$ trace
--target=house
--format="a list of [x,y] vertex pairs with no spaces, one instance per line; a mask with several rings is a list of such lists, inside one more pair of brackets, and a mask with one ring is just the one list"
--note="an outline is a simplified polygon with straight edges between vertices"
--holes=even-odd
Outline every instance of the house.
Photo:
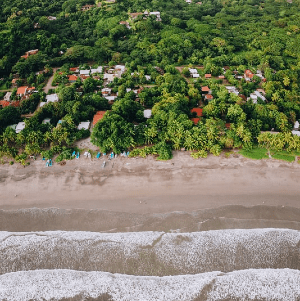
[[152,114],[152,110],[151,109],[147,109],[145,110],[144,111],[144,118],[150,119],[148,118],[150,118]]
[[298,130],[299,128],[299,123],[297,120],[294,124],[294,130]]
[[210,74],[205,74],[205,78],[208,79],[212,77],[212,75]]
[[12,92],[7,92],[4,97],[4,99],[3,97],[4,101],[10,101]]
[[85,129],[83,130],[88,130],[90,126],[90,121],[85,121],[87,122],[80,122],[78,126],[77,127],[78,130]]
[[223,75],[219,75],[218,78],[223,80],[224,78],[225,80],[225,76]]
[[77,76],[75,75],[69,75],[68,78],[69,82],[73,83],[76,82],[77,78]]
[[205,100],[210,101],[214,98],[213,97],[211,94],[206,94],[205,96]]
[[0,103],[0,108],[2,108],[6,107],[10,105],[10,102],[3,100],[1,100]]
[[46,102],[57,102],[59,99],[57,94],[49,94],[51,95],[46,95]]
[[17,89],[17,93],[16,94],[21,97],[21,96],[25,96],[29,87],[27,86],[22,86]]
[[95,6],[93,5],[87,5],[89,4],[85,5],[81,7],[81,11],[85,11],[89,10]]
[[211,91],[210,90],[208,86],[203,86],[202,88],[201,86],[201,90],[203,93],[207,93]]
[[47,19],[51,21],[53,21],[57,19],[56,17],[52,16],[48,16]]
[[116,64],[115,69],[118,73],[120,73],[121,76],[125,71],[126,70],[124,65],[117,65]]
[[80,70],[80,75],[82,75],[89,76],[90,72],[90,70]]
[[93,125],[94,127],[96,123],[103,118],[103,117],[106,112],[107,111],[99,111],[94,115],[93,120]]
[[131,27],[128,22],[124,21],[120,21],[122,22],[118,22],[120,23],[118,24],[125,25],[127,29],[131,29]]
[[237,95],[239,95],[239,92],[235,86],[225,86],[225,87],[228,91],[229,93],[233,93]]
[[146,80],[149,81],[151,80],[151,76],[149,75],[145,75]]
[[50,118],[45,118],[42,122],[42,124],[46,124],[50,123]]
[[22,131],[25,127],[25,122],[19,122],[16,127],[16,133],[18,133]]
[[17,87],[17,80],[19,79],[15,78],[13,80],[12,78],[11,84],[12,82],[12,87]]
[[113,101],[118,97],[116,96],[104,96],[104,98],[108,100],[108,102],[113,103],[111,102],[115,102]]
[[192,77],[195,78],[199,78],[201,76],[198,74],[192,74]]
[[105,84],[107,84],[113,82],[114,78],[115,78],[115,74],[104,73],[103,78],[105,82]]
[[300,136],[300,131],[293,130],[292,133],[294,135]]
[[71,72],[78,73],[79,72],[79,68],[77,67],[73,67],[69,69]]
[[248,68],[246,71],[245,69],[244,76],[244,77],[246,81],[251,81],[254,75]]
[[130,19],[134,20],[135,19],[140,15],[143,15],[143,13],[139,12],[135,13],[129,13]]
[[100,73],[102,73],[103,69],[103,67],[101,66],[96,67],[98,68],[92,69],[91,70],[91,74]]
[[259,98],[264,101],[266,101],[266,99],[260,92],[256,91],[254,91],[254,92],[250,94],[250,98],[248,99],[252,99],[253,103],[256,104],[258,99]]
[[189,71],[191,75],[194,74],[198,74],[198,70],[194,68],[189,68]]
[[111,89],[106,87],[107,88],[103,88],[101,91],[101,92],[103,96],[107,96],[111,94]]
[[35,50],[30,50],[25,53],[25,55],[21,56],[21,57],[26,59],[30,56],[38,53],[39,50],[37,49],[33,49]]
[[156,21],[161,21],[161,19],[160,12],[156,11],[157,12],[150,12],[150,15],[152,15],[156,16]]
[[203,114],[203,109],[201,108],[193,108],[192,110],[191,108],[191,113],[196,113],[197,118],[196,116],[196,118],[191,118],[191,120],[195,123],[193,124],[197,124],[202,116]]
[[191,4],[192,2],[192,0],[184,0],[187,2],[185,3]]

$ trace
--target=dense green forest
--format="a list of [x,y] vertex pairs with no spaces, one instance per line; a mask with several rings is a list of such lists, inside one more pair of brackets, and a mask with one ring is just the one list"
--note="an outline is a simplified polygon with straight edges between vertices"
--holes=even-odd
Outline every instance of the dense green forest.
[[[205,0],[188,4],[185,0],[165,1],[122,0],[110,1],[78,0],[57,1],[44,0],[38,1],[2,0],[0,4],[0,91],[11,90],[11,80],[17,77],[20,83],[35,86],[38,92],[22,102],[19,107],[10,106],[0,109],[1,153],[24,161],[28,155],[42,153],[45,157],[64,153],[69,157],[74,141],[89,136],[89,131],[76,129],[79,122],[92,119],[94,114],[100,110],[108,111],[93,129],[91,139],[104,153],[112,150],[117,153],[133,148],[132,155],[158,154],[161,159],[171,158],[173,149],[194,150],[193,157],[205,157],[209,152],[218,155],[222,149],[242,148],[251,149],[256,143],[268,148],[300,151],[300,137],[291,134],[294,124],[300,117],[300,51],[300,9],[298,0],[244,0]],[[119,95],[112,105],[101,95],[101,90],[105,85],[102,73],[98,78],[89,78],[69,84],[70,67],[78,66],[82,69],[97,65],[112,67],[118,64],[124,64],[127,71],[107,86]],[[39,103],[45,99],[43,87],[52,73],[53,68],[60,68],[55,77],[60,101],[35,110]],[[25,120],[26,128],[19,134],[7,126],[22,120],[27,113],[33,113],[31,118]],[[248,97],[258,89],[264,90],[265,99],[259,98],[255,103]],[[204,111],[199,122],[191,121],[197,116],[191,112],[191,108],[200,108]],[[25,58],[20,57],[32,49],[39,49],[38,53]],[[200,76],[192,79],[188,70],[195,67]],[[255,76],[250,80],[245,80],[244,73],[248,68]],[[145,119],[143,113],[144,108],[153,110],[151,118]],[[235,86],[240,94],[229,93],[225,86]],[[210,100],[200,90],[205,86],[209,87]],[[260,131],[279,131],[279,134],[265,134]],[[160,12],[160,18],[150,14],[146,12]],[[52,119],[48,125],[41,122],[46,118]],[[141,89],[139,95],[127,90]],[[55,126],[61,118],[65,121],[59,126]],[[46,70],[42,76],[35,73],[41,70]],[[257,77],[257,69],[263,77]],[[148,74],[152,80],[144,78]],[[16,91],[12,90],[14,99]],[[130,15],[139,12],[144,14]],[[84,10],[85,5],[91,6]]]

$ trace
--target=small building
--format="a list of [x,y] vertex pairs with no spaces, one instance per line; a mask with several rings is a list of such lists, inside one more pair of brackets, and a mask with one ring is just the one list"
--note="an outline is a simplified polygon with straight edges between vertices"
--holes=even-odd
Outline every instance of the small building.
[[292,133],[294,135],[300,136],[300,131],[293,130]]
[[21,96],[25,96],[29,87],[27,86],[22,86],[17,89],[17,93],[16,94],[21,97]]
[[16,133],[17,133],[21,132],[25,127],[25,122],[19,122],[16,127],[16,131],[15,129]]
[[202,88],[201,86],[201,91],[204,93],[209,93],[210,92],[210,88],[207,86],[203,86]]
[[111,94],[111,89],[106,87],[107,88],[103,88],[101,91],[101,92],[103,96],[107,96]]
[[299,123],[297,120],[294,124],[294,130],[298,130],[299,128]]
[[53,21],[57,19],[56,17],[52,16],[48,16],[47,19],[51,21]]
[[110,103],[114,102],[117,97],[118,96],[104,96],[106,100],[107,98],[108,102],[112,102]]
[[205,78],[208,79],[209,79],[213,76],[210,74],[205,74]]
[[59,99],[57,94],[49,94],[51,95],[46,95],[46,102],[57,102]]
[[29,56],[37,54],[39,50],[37,49],[33,49],[35,50],[31,50],[27,51],[23,56],[20,57],[27,59]]
[[152,110],[151,109],[148,109],[144,110],[144,117],[148,119],[150,118],[152,114]]
[[103,78],[105,82],[105,84],[107,84],[113,82],[114,78],[115,78],[115,74],[104,73]]
[[85,129],[83,130],[88,130],[90,126],[90,121],[85,121],[87,122],[80,122],[78,126],[77,127],[78,130]]
[[197,124],[201,118],[203,114],[203,109],[201,108],[193,108],[192,110],[191,108],[191,113],[196,113],[197,118],[196,116],[196,118],[191,118],[191,120],[195,123],[193,124]]
[[251,81],[254,75],[251,71],[252,70],[247,69],[246,71],[245,69],[244,76],[245,80],[247,81]]
[[135,19],[139,16],[144,14],[142,12],[138,12],[136,13],[129,13],[130,19],[134,20]]
[[103,118],[105,113],[107,112],[105,111],[99,111],[94,115],[93,120],[93,126],[95,126],[95,124]]
[[199,78],[201,76],[198,74],[192,74],[192,78]]
[[42,124],[46,124],[50,123],[50,118],[45,118],[42,122]]
[[234,86],[225,86],[225,87],[228,91],[229,93],[233,93],[237,95],[239,95],[239,93],[238,89]]
[[184,0],[187,2],[185,3],[191,4],[192,2],[192,0]]
[[211,94],[206,94],[205,96],[205,100],[210,101],[214,98],[213,97]]
[[81,7],[81,11],[85,11],[89,10],[94,7],[94,5],[90,5],[88,4],[86,5],[85,5]]
[[252,99],[253,103],[255,103],[256,104],[259,97],[262,101],[266,101],[266,99],[260,92],[256,91],[254,91],[254,92],[250,94],[250,99]]
[[151,80],[151,76],[149,75],[145,75],[146,80],[149,81]]
[[98,68],[92,69],[91,70],[91,74],[100,73],[102,73],[103,69],[103,67],[101,66],[96,67]]
[[4,97],[3,100],[6,101],[10,101],[11,100],[11,96],[12,92],[7,92]]
[[154,12],[150,12],[149,16],[150,15],[152,15],[156,16],[156,21],[161,21],[161,19],[160,12],[158,11]]
[[125,25],[127,29],[131,29],[131,27],[128,22],[124,21],[120,21],[119,24],[121,25]]
[[90,74],[90,70],[80,70],[80,75],[82,75],[89,76]]
[[198,70],[194,68],[189,68],[189,71],[191,75],[194,74],[198,74]]
[[0,103],[0,108],[2,108],[6,107],[10,105],[10,102],[9,101],[1,100]]
[[72,67],[69,69],[71,72],[78,73],[79,73],[79,68],[77,67]]
[[69,82],[73,83],[76,82],[77,78],[77,76],[75,75],[69,75],[68,78]]

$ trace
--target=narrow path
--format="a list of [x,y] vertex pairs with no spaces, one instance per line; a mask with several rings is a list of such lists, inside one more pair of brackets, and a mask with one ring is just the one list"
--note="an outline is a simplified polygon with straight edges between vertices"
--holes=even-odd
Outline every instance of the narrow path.
[[53,68],[53,74],[49,79],[46,86],[44,87],[44,91],[47,95],[50,89],[54,89],[57,87],[53,86],[52,87],[52,83],[54,76],[54,75],[58,68]]

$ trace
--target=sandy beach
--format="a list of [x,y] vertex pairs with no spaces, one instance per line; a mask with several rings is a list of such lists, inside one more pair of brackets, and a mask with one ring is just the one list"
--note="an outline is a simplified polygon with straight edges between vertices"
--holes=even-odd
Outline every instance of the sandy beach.
[[[64,166],[54,163],[52,167],[46,167],[44,162],[40,158],[25,167],[18,164],[12,166],[4,165],[0,166],[0,209],[41,208],[55,207],[69,209],[73,208],[92,209],[98,209],[132,213],[158,213],[178,211],[190,212],[198,209],[213,208],[228,205],[237,205],[250,206],[259,205],[300,207],[299,187],[300,165],[296,163],[287,163],[275,160],[264,160],[256,161],[244,158],[238,155],[229,158],[209,156],[208,158],[196,160],[190,157],[188,152],[175,152],[172,161],[157,161],[153,157],[141,158],[128,158],[120,157],[110,160],[106,156],[99,159],[90,159],[83,157],[69,161]],[[106,163],[105,168],[100,168],[104,159]]]

